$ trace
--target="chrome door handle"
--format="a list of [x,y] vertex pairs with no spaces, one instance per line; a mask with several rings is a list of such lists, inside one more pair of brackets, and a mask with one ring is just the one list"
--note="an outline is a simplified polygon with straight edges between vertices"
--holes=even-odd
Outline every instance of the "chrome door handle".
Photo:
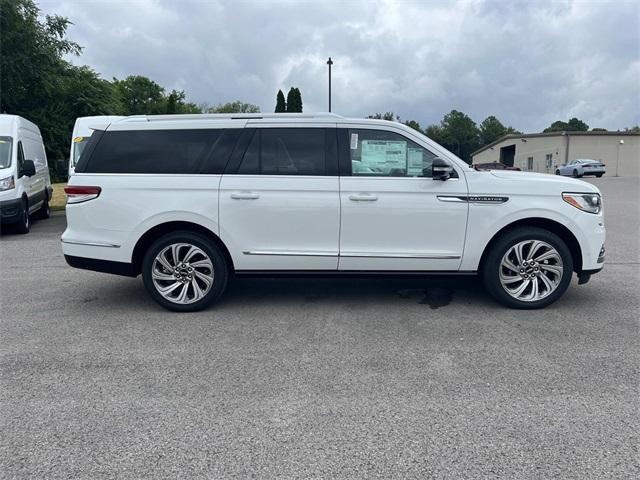
[[245,193],[232,193],[231,196],[232,199],[251,200],[257,199],[261,196],[260,195],[256,193],[247,192]]
[[353,201],[377,201],[378,197],[374,195],[368,194],[351,194],[353,195],[349,195],[349,199]]

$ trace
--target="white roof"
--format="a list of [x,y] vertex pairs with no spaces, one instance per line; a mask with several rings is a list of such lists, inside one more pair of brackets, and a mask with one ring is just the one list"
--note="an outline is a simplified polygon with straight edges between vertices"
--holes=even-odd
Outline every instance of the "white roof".
[[4,132],[14,131],[19,125],[25,128],[39,132],[37,125],[30,121],[24,118],[17,115],[5,114],[0,114],[0,129]]

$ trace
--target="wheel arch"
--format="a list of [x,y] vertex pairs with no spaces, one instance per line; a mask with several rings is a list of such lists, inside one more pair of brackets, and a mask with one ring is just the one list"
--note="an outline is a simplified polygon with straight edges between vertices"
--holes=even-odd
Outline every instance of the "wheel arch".
[[505,226],[495,233],[484,249],[479,264],[479,269],[482,270],[489,252],[500,237],[509,231],[523,227],[535,227],[547,230],[559,236],[566,244],[572,256],[574,267],[574,271],[579,272],[582,270],[582,251],[579,242],[573,233],[564,225],[554,220],[536,217],[526,218],[515,221]]
[[142,270],[142,264],[145,253],[154,241],[167,234],[178,231],[190,231],[199,233],[208,238],[220,249],[226,260],[231,272],[235,271],[232,258],[227,247],[217,235],[209,229],[201,225],[192,222],[184,221],[170,221],[156,225],[145,232],[138,240],[133,250],[131,259],[133,268],[136,275],[140,274]]

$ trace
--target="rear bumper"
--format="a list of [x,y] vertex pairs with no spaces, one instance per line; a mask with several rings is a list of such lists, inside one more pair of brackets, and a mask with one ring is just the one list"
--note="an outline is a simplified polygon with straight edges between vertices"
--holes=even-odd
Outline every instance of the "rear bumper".
[[16,199],[8,200],[0,202],[0,223],[15,223],[21,219],[22,207],[22,201],[21,197]]
[[105,273],[131,277],[136,277],[137,275],[132,264],[131,263],[119,262],[114,261],[80,257],[68,255],[64,255],[66,261],[71,267]]
[[595,168],[591,169],[583,169],[583,175],[589,175],[602,174],[606,173],[606,170],[602,168]]

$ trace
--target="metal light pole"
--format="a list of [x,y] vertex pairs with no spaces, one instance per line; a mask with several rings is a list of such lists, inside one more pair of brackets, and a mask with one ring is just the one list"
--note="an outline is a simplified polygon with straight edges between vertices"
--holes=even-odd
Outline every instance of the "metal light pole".
[[619,175],[619,163],[620,151],[620,147],[624,144],[624,140],[622,139],[620,139],[617,145],[617,155],[616,160],[615,177],[618,177]]
[[334,64],[330,56],[327,62],[326,62],[329,68],[328,73],[328,94],[329,92],[328,99],[328,111],[331,112],[331,66]]

